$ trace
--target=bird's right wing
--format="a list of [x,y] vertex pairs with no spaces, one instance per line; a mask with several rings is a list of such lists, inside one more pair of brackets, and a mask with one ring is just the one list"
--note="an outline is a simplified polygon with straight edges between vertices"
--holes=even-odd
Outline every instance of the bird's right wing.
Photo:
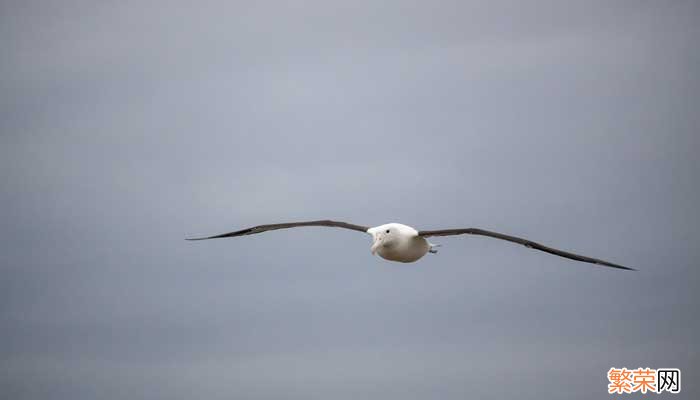
[[227,233],[212,236],[196,238],[190,238],[185,240],[202,240],[220,238],[236,237],[255,234],[273,230],[293,228],[295,227],[316,226],[332,227],[343,228],[367,233],[369,227],[357,225],[339,221],[327,220],[319,220],[315,221],[308,221],[284,223],[261,225]]

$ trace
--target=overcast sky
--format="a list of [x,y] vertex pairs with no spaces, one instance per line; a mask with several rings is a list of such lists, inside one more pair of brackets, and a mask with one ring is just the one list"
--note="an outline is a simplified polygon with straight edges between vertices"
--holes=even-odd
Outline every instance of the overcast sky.
[[[607,370],[612,367],[682,368],[682,394],[667,398],[697,398],[700,373],[699,173],[700,9],[696,1],[512,1],[192,2],[2,2],[0,14],[0,397],[11,399],[322,399],[607,398]],[[556,247],[638,268],[636,273],[578,263],[489,238],[471,237],[435,238],[444,247],[414,264],[392,263],[370,255],[370,238],[357,232],[325,228],[303,228],[229,240],[184,242],[186,236],[215,234],[262,223],[329,218],[369,225],[398,221],[422,229],[474,226],[522,236]]]

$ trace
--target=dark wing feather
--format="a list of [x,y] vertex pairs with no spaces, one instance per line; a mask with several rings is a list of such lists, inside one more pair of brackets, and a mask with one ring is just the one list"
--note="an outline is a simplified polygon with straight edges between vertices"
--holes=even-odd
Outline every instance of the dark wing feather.
[[525,239],[476,228],[465,228],[463,229],[454,229],[423,231],[419,231],[419,236],[425,237],[434,236],[446,236],[466,234],[487,236],[520,244],[524,246],[559,256],[574,260],[627,270],[636,270],[633,268],[627,267],[602,260],[576,254],[556,249]]
[[335,227],[349,229],[367,233],[368,227],[338,221],[326,220],[318,220],[316,221],[309,221],[285,223],[261,225],[232,232],[206,237],[185,239],[188,240],[202,240],[220,238],[234,237],[255,234],[273,230],[284,229],[296,227],[315,226]]

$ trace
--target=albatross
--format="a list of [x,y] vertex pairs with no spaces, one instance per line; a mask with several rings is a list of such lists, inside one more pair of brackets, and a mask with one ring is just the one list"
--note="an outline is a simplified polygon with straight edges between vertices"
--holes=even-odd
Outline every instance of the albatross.
[[524,245],[525,247],[538,250],[569,259],[598,265],[626,270],[636,270],[632,268],[597,259],[553,248],[522,238],[477,228],[461,228],[437,230],[424,230],[420,231],[406,225],[398,223],[388,223],[374,227],[370,227],[332,220],[318,220],[314,221],[307,221],[260,225],[236,231],[206,237],[190,238],[185,240],[203,240],[236,237],[262,233],[268,231],[300,227],[316,226],[342,228],[362,232],[371,235],[373,242],[370,250],[373,255],[377,254],[386,260],[407,263],[415,262],[428,253],[436,254],[438,245],[430,243],[426,238],[435,236],[470,235],[478,235],[490,237]]

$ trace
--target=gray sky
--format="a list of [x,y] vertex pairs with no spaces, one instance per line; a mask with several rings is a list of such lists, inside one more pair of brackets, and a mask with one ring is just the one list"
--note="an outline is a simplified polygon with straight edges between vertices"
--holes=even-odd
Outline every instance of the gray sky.
[[[0,397],[18,399],[279,399],[461,399],[466,398],[581,399],[606,398],[609,367],[680,367],[683,372],[683,394],[667,398],[696,398],[699,374],[700,213],[699,164],[700,8],[694,1],[461,2],[233,2],[180,4],[172,2],[19,2],[0,5],[0,270]],[[484,237],[437,238],[444,248],[412,265],[390,263],[370,255],[370,238],[351,231],[316,228],[281,231],[240,239],[187,243],[185,236],[218,233],[262,223],[329,217],[370,226],[395,221],[426,229],[474,226],[508,233],[641,269],[636,273],[593,267]]]

